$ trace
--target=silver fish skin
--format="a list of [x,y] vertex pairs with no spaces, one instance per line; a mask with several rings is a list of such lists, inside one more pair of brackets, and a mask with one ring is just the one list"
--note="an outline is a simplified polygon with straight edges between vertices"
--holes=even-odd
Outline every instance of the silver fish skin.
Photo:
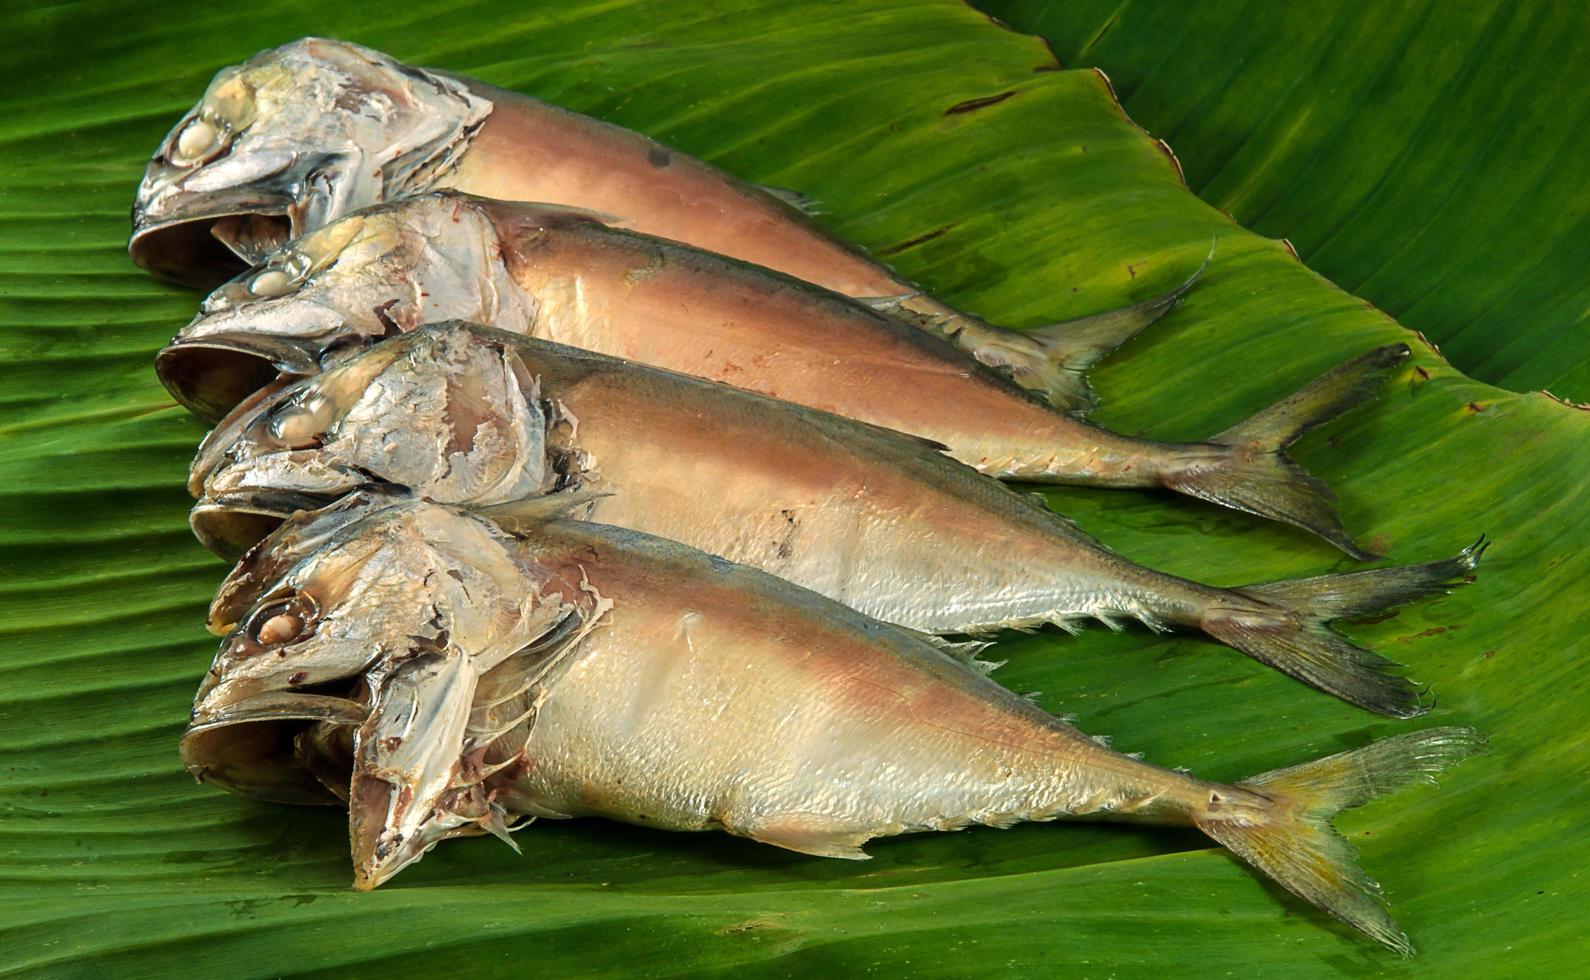
[[1360,559],[1368,557],[1342,525],[1327,488],[1291,461],[1283,449],[1310,429],[1374,395],[1384,375],[1408,357],[1405,345],[1389,345],[1348,362],[1271,408],[1203,442],[1174,443],[1124,436],[1051,407],[951,346],[835,293],[715,254],[609,227],[584,213],[438,193],[358,212],[294,243],[206,299],[199,315],[156,360],[160,375],[179,401],[215,418],[280,370],[303,374],[363,343],[442,318],[466,319],[710,379],[931,439],[988,476],[1046,483],[1167,489],[1310,530]]
[[401,64],[382,53],[344,42],[306,37],[220,71],[199,103],[174,127],[148,167],[134,207],[130,252],[138,265],[189,284],[213,285],[238,267],[228,248],[251,264],[282,243],[363,206],[445,186],[508,200],[552,202],[614,215],[636,230],[744,259],[870,302],[955,344],[1063,406],[1075,407],[1091,397],[1079,372],[1174,305],[1178,292],[1089,318],[1022,331],[1002,329],[950,308],[830,234],[776,193],[751,185],[631,131],[478,82]]
[[1073,630],[1085,618],[1200,630],[1322,690],[1381,713],[1407,718],[1426,709],[1421,690],[1377,655],[1355,646],[1327,625],[1350,595],[1357,616],[1442,590],[1473,568],[1478,547],[1452,559],[1360,573],[1223,590],[1154,571],[1121,558],[1036,501],[951,460],[924,441],[711,382],[471,325],[433,325],[386,341],[248,404],[219,425],[201,447],[190,475],[195,532],[213,551],[234,558],[298,508],[313,508],[374,481],[407,487],[437,502],[489,507],[553,493],[580,493],[590,498],[579,512],[588,519],[665,537],[775,574],[881,620],[932,634],[973,634],[1050,624]]
[[[913,636],[772,576],[652,536],[559,517],[557,508],[521,513],[521,530],[511,535],[479,515],[384,492],[346,498],[327,512],[298,515],[236,569],[211,609],[214,626],[229,629],[182,744],[185,762],[199,777],[236,791],[273,798],[295,777],[304,803],[320,781],[319,802],[348,804],[356,889],[373,889],[448,837],[491,832],[503,837],[525,818],[606,817],[674,831],[718,830],[811,855],[862,860],[868,839],[905,833],[1069,819],[1195,826],[1302,897],[1402,953],[1412,948],[1329,823],[1334,813],[1441,770],[1484,745],[1469,729],[1431,729],[1225,786],[1118,753]],[[276,702],[309,683],[329,702],[284,719]],[[342,739],[311,737],[326,726],[344,731]],[[348,705],[364,706],[365,717],[350,721]]]

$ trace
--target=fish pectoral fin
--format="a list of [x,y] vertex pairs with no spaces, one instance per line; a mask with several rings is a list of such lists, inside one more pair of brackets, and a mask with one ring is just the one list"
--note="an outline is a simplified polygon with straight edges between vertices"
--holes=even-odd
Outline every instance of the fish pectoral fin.
[[725,825],[725,829],[736,835],[750,838],[759,842],[814,856],[852,860],[869,860],[870,856],[861,848],[872,835],[836,818],[814,813],[798,812],[772,815],[750,824]]
[[520,537],[550,522],[563,519],[582,519],[588,516],[588,511],[582,513],[582,508],[587,508],[603,498],[615,495],[610,491],[575,489],[501,503],[480,506],[475,509],[509,533]]

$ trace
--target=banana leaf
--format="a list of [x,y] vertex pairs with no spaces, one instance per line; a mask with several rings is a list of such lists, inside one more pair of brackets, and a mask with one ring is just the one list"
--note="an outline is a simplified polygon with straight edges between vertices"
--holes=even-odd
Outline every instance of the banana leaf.
[[1583,3],[1415,0],[1391,4],[1330,0],[1324,3],[1171,3],[1124,0],[976,0],[976,5],[1020,31],[1042,34],[1066,67],[1098,66],[1107,72],[1133,119],[1173,147],[1198,195],[1261,234],[1289,238],[1309,265],[1424,334],[1469,376],[1520,391],[1542,388],[1574,401],[1590,401],[1590,282],[1582,272],[1590,246],[1590,188],[1581,163],[1590,155],[1590,86],[1584,85],[1583,66],[1590,61],[1590,10]]
[[[517,973],[999,973],[1092,976],[1232,971],[1292,975],[1496,975],[1577,967],[1584,954],[1581,824],[1588,807],[1583,606],[1589,547],[1590,415],[1538,394],[1514,394],[1465,378],[1409,330],[1189,193],[1171,160],[1123,113],[1096,73],[1059,70],[1046,47],[954,2],[443,3],[429,0],[383,10],[302,0],[268,0],[239,9],[187,0],[149,7],[93,0],[5,13],[0,107],[0,963],[0,972],[60,976]],[[338,36],[538,95],[655,135],[751,179],[810,193],[833,226],[956,303],[1002,323],[1029,324],[1097,312],[1168,289],[1219,243],[1207,275],[1182,306],[1098,371],[1105,423],[1162,438],[1201,437],[1222,429],[1338,361],[1380,343],[1408,341],[1416,354],[1375,405],[1307,438],[1296,455],[1340,490],[1344,517],[1370,546],[1404,561],[1449,555],[1485,531],[1497,540],[1471,586],[1350,629],[1354,637],[1403,661],[1440,699],[1427,724],[1472,723],[1492,735],[1493,751],[1442,780],[1348,814],[1341,821],[1423,954],[1411,967],[1262,881],[1196,833],[1088,825],[1035,825],[875,842],[869,864],[807,858],[719,835],[665,834],[595,821],[535,824],[519,835],[522,857],[489,838],[450,843],[377,893],[352,893],[344,822],[336,811],[263,805],[195,785],[179,766],[175,743],[214,646],[201,615],[224,570],[186,532],[185,466],[202,431],[153,381],[151,355],[194,310],[197,296],[143,276],[124,257],[127,209],[145,157],[219,67],[308,32]],[[1099,629],[1074,638],[1051,632],[1001,638],[999,680],[1131,752],[1232,780],[1418,726],[1365,715],[1207,641]],[[1342,570],[1352,563],[1303,534],[1191,502],[1138,493],[1048,491],[1050,503],[1132,558],[1221,584]]]

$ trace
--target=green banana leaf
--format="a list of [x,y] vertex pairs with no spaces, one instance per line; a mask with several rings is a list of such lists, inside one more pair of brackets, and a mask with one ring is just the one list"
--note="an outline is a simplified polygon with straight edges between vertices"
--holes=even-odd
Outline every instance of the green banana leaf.
[[[235,7],[184,0],[154,7],[89,0],[4,14],[0,100],[0,934],[0,972],[70,976],[353,974],[366,976],[718,972],[1108,975],[1244,972],[1262,975],[1515,974],[1576,967],[1584,958],[1581,822],[1588,809],[1583,605],[1590,526],[1582,474],[1590,463],[1590,416],[1540,395],[1512,394],[1465,378],[1405,328],[1191,195],[1169,159],[1122,112],[1094,72],[1058,70],[1046,47],[954,2],[443,3],[432,0],[384,8],[285,0]],[[535,824],[519,835],[522,857],[489,838],[448,843],[377,893],[352,893],[344,823],[336,811],[262,805],[195,785],[179,766],[175,742],[213,648],[201,615],[223,571],[186,533],[185,466],[202,431],[154,382],[150,356],[193,311],[197,296],[146,278],[124,258],[128,206],[145,157],[218,67],[304,33],[329,34],[517,88],[647,132],[756,181],[804,190],[824,204],[830,224],[962,306],[1015,325],[1087,314],[1157,293],[1184,277],[1219,239],[1212,266],[1185,304],[1099,370],[1103,422],[1160,437],[1199,437],[1220,430],[1340,360],[1380,343],[1408,341],[1416,354],[1375,405],[1306,439],[1296,455],[1340,490],[1345,521],[1371,546],[1406,562],[1451,554],[1485,531],[1497,539],[1471,586],[1350,629],[1432,685],[1440,704],[1424,721],[1389,722],[1338,703],[1213,643],[1134,630],[1003,637],[997,678],[1126,750],[1230,780],[1427,724],[1472,723],[1492,735],[1492,754],[1340,820],[1423,954],[1411,967],[1258,878],[1196,833],[1091,825],[1035,825],[875,842],[869,864],[807,858],[719,835],[665,834],[596,821]],[[1352,563],[1309,536],[1195,503],[1138,493],[1050,491],[1050,503],[1132,558],[1221,584],[1345,569]]]
[[1573,401],[1590,401],[1590,280],[1583,272],[1590,245],[1590,188],[1582,162],[1590,157],[1590,92],[1583,69],[1590,61],[1590,8],[1583,3],[1468,0],[1171,3],[1148,0],[975,0],[975,4],[1020,31],[1042,34],[1067,68],[1098,66],[1107,72],[1132,119],[1172,146],[1199,197],[1264,235],[1289,238],[1309,265],[1429,337],[1454,364],[1474,377],[1518,391],[1545,389]]

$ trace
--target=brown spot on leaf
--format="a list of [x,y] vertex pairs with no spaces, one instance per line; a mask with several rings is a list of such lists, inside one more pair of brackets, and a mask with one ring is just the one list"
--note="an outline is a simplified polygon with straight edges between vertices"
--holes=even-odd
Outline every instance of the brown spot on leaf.
[[881,250],[878,254],[882,256],[894,255],[942,236],[954,228],[955,224],[951,223]]
[[1462,625],[1455,625],[1450,627],[1441,627],[1443,626],[1432,627],[1410,636],[1401,637],[1397,638],[1395,642],[1402,643],[1408,643],[1415,640],[1462,629]]
[[771,917],[757,917],[727,926],[720,930],[721,935],[739,935],[759,930],[779,927],[779,923]]
[[1477,402],[1471,402],[1465,407],[1472,413],[1476,413],[1476,414],[1484,412],[1488,406],[1483,405]]
[[1390,543],[1388,537],[1384,534],[1379,534],[1368,539],[1363,546],[1375,555],[1384,555],[1390,551]]
[[971,99],[955,104],[945,110],[944,115],[948,116],[970,112],[1000,103],[1012,97],[1017,93],[1013,89],[996,95]]

